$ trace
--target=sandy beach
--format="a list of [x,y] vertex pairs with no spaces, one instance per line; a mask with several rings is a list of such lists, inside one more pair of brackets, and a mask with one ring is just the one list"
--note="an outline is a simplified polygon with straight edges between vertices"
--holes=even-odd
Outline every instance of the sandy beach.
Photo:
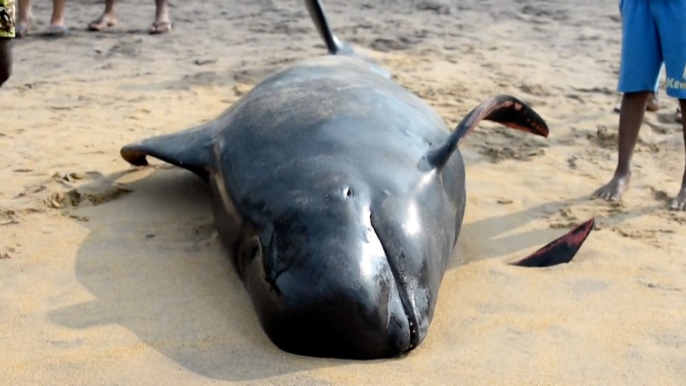
[[[461,148],[467,165],[467,210],[456,256],[443,280],[435,317],[424,344],[403,359],[362,362],[299,357],[278,350],[263,333],[241,282],[234,273],[214,228],[208,189],[195,175],[155,160],[152,167],[133,169],[119,155],[120,146],[152,135],[174,132],[214,118],[264,77],[292,62],[327,53],[301,0],[210,0],[172,3],[173,33],[154,36],[146,34],[154,15],[154,1],[130,0],[118,5],[119,25],[101,33],[85,32],[86,25],[103,11],[102,1],[71,0],[66,4],[70,35],[56,40],[38,36],[50,20],[51,2],[35,3],[32,35],[14,42],[14,74],[0,91],[3,103],[0,141],[0,384],[5,385],[555,385],[684,385],[686,381],[686,213],[666,209],[678,189],[685,161],[681,126],[673,121],[676,102],[662,94],[660,111],[647,113],[635,155],[632,186],[619,204],[592,199],[591,194],[611,177],[616,161],[618,115],[614,111],[622,26],[616,1],[452,0],[323,0],[329,19],[339,36],[382,63],[400,83],[429,102],[451,127],[481,101],[495,94],[512,94],[531,104],[551,126],[549,140],[483,123]],[[593,215],[598,225],[572,263],[547,269],[526,269],[507,265],[557,237]]]

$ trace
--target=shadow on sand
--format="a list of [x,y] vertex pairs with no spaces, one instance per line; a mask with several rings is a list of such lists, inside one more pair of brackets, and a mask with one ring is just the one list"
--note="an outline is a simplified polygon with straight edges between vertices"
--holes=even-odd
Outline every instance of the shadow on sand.
[[[514,213],[486,218],[482,220],[470,222],[465,220],[459,239],[458,246],[450,264],[449,268],[455,268],[465,264],[482,260],[501,257],[516,252],[521,252],[512,261],[518,260],[527,256],[539,248],[571,231],[571,227],[549,227],[542,229],[534,229],[520,233],[512,234],[515,229],[523,227],[532,221],[541,219],[541,213],[558,213],[561,209],[575,205],[590,204],[598,208],[597,212],[607,212],[608,204],[599,200],[595,200],[588,196],[582,196],[573,199],[550,202]],[[626,221],[665,208],[661,203],[653,206],[632,210],[623,210],[619,213],[610,217],[603,217],[602,224],[604,228],[610,228]],[[588,220],[592,215],[587,218],[580,218],[578,223]],[[596,225],[600,224],[596,212]],[[583,246],[579,253],[583,253]]]
[[[57,310],[48,315],[49,321],[74,329],[83,329],[116,323],[136,334],[144,343],[195,373],[211,378],[234,381],[255,380],[317,368],[345,364],[347,361],[307,358],[288,354],[275,347],[262,331],[243,286],[231,267],[226,250],[216,236],[211,209],[209,191],[202,181],[187,171],[179,169],[160,169],[141,179],[124,185],[133,192],[101,205],[74,209],[71,214],[89,220],[81,223],[91,230],[76,256],[75,274],[78,280],[96,299],[92,301]],[[113,182],[128,173],[117,173],[85,186],[84,190],[106,191],[113,186]]]
[[[345,365],[350,361],[309,358],[288,354],[275,347],[262,331],[244,287],[232,269],[226,251],[217,238],[211,211],[209,191],[203,182],[189,172],[175,168],[161,168],[146,176],[123,186],[134,191],[102,205],[73,209],[72,215],[89,220],[81,223],[91,230],[78,252],[75,269],[77,279],[97,299],[54,311],[48,315],[49,321],[74,329],[83,329],[116,323],[134,333],[147,345],[193,372],[210,378],[233,381],[255,380],[313,369]],[[489,234],[489,253],[480,254],[479,259],[496,257],[500,254],[533,247],[532,243],[543,245],[564,232],[559,229],[542,231],[534,237],[497,237],[503,233],[531,221],[541,206],[505,216],[464,224],[460,241]],[[117,179],[142,172],[112,174],[82,188],[104,191],[112,188]],[[587,198],[544,204],[552,209]]]

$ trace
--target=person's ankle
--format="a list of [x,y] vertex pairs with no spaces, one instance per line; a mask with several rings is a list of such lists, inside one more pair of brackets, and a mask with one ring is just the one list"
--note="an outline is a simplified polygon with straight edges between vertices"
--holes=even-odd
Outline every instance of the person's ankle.
[[624,166],[618,166],[615,171],[614,176],[614,178],[619,178],[630,177],[632,173],[630,167]]

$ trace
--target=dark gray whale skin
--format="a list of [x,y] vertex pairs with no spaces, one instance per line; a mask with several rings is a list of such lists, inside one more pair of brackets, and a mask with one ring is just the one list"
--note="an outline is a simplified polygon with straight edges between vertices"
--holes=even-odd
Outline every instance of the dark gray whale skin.
[[[498,96],[488,99],[469,113],[453,132],[423,100],[390,79],[388,72],[337,39],[330,30],[318,1],[306,0],[307,7],[331,55],[302,61],[269,76],[213,121],[185,131],[146,139],[123,147],[120,155],[133,165],[144,166],[148,155],[189,170],[210,184],[218,234],[231,253],[232,264],[247,289],[261,325],[272,342],[285,351],[301,355],[355,359],[396,358],[416,348],[428,334],[441,282],[459,236],[465,208],[465,167],[457,144],[484,119],[545,137],[549,131],[544,121],[530,108],[512,96]],[[516,265],[542,267],[570,261],[592,229],[592,219]]]

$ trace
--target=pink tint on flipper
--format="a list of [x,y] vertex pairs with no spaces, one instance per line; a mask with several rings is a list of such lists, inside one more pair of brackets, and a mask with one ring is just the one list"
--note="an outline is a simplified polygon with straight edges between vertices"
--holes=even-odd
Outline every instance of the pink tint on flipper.
[[594,218],[592,218],[581,224],[568,233],[546,245],[527,257],[516,262],[510,263],[512,265],[527,267],[548,267],[563,263],[569,263],[573,258],[593,229],[594,225]]

